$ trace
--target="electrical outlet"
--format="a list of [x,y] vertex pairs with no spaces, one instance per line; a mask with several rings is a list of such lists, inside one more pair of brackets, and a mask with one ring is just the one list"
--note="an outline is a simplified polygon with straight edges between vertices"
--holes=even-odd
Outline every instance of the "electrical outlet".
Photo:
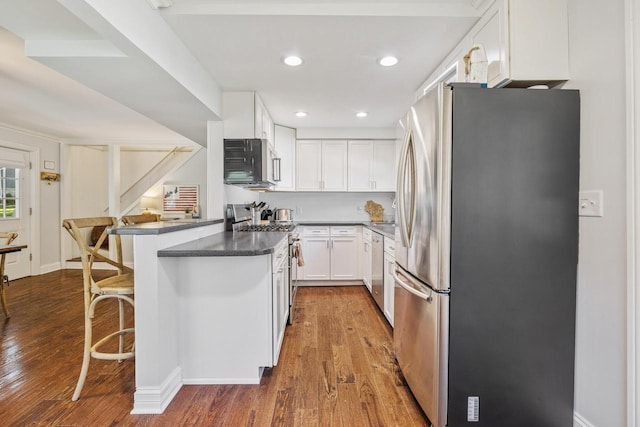
[[298,215],[302,213],[302,208],[300,207],[296,207],[296,212]]
[[595,191],[583,191],[579,193],[579,216],[603,217],[603,190],[597,190]]
[[358,207],[357,205],[357,210],[358,212],[362,212],[363,211],[363,207],[359,205]]

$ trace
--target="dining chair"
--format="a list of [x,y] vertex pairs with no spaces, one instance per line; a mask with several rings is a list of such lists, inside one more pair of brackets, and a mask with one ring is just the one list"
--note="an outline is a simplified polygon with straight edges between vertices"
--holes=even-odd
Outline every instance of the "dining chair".
[[131,225],[144,223],[155,222],[159,222],[161,219],[161,215],[157,214],[140,214],[136,215],[126,215],[121,218],[121,221],[126,225]]
[[[133,270],[123,264],[121,239],[119,235],[114,236],[116,260],[109,258],[105,253],[105,249],[101,249],[104,241],[108,238],[108,227],[117,227],[118,223],[116,217],[95,217],[90,218],[65,219],[62,224],[77,244],[80,251],[83,275],[84,311],[85,334],[83,358],[81,372],[72,398],[73,402],[78,399],[85,382],[91,357],[98,359],[122,361],[134,357],[135,353],[135,342],[132,342],[130,351],[125,351],[125,335],[133,333],[135,328],[125,328],[124,301],[134,307],[133,293],[134,289]],[[119,329],[92,343],[92,329],[96,306],[100,301],[114,299],[118,300],[119,318]],[[105,278],[99,279],[95,277],[96,262],[106,263],[115,268],[116,274]],[[102,345],[117,337],[119,341],[118,352],[107,352],[101,351]],[[90,235],[93,230],[103,228],[95,244],[90,245]]]
[[[5,286],[9,287],[9,280],[8,275],[4,274],[4,270],[1,278],[0,276],[1,283],[0,284],[0,301],[2,305],[4,313],[6,318],[10,318],[10,313],[8,309]],[[4,243],[7,245],[11,244],[18,236],[18,232],[0,232],[0,240],[4,239]],[[3,253],[0,257],[0,266],[4,267],[6,259],[5,260],[6,254]]]

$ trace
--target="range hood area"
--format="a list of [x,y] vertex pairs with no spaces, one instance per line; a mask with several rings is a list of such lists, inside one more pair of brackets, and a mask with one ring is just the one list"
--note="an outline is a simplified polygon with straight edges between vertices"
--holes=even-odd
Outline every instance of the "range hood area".
[[280,161],[266,139],[224,139],[224,184],[239,186],[251,190],[270,190],[280,179]]

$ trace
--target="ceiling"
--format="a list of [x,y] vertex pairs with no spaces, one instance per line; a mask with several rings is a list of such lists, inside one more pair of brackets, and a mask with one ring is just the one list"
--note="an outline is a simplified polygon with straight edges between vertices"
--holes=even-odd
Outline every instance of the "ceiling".
[[[413,102],[415,91],[478,19],[488,2],[476,0],[262,0],[174,0],[171,7],[154,10],[143,0],[0,0],[0,41],[0,122],[70,140],[111,139],[174,140],[184,137],[201,144],[206,145],[207,120],[219,120],[223,115],[219,93],[228,90],[258,90],[275,123],[293,127],[375,128],[392,126]],[[288,54],[299,54],[305,62],[297,68],[285,66],[281,60]],[[375,62],[388,53],[400,58],[396,67],[383,68]],[[306,118],[294,117],[296,110],[309,112]],[[367,111],[367,118],[355,118],[357,111]]]

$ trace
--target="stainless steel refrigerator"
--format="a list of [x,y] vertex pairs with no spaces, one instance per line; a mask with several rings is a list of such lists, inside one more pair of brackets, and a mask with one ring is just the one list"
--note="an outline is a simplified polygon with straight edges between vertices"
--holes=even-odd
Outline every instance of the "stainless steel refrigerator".
[[548,427],[573,425],[575,315],[576,280],[578,248],[579,132],[579,92],[571,90],[500,89],[441,85],[431,90],[412,107],[405,120],[406,135],[401,152],[397,192],[400,239],[396,244],[394,352],[411,391],[434,426]]

